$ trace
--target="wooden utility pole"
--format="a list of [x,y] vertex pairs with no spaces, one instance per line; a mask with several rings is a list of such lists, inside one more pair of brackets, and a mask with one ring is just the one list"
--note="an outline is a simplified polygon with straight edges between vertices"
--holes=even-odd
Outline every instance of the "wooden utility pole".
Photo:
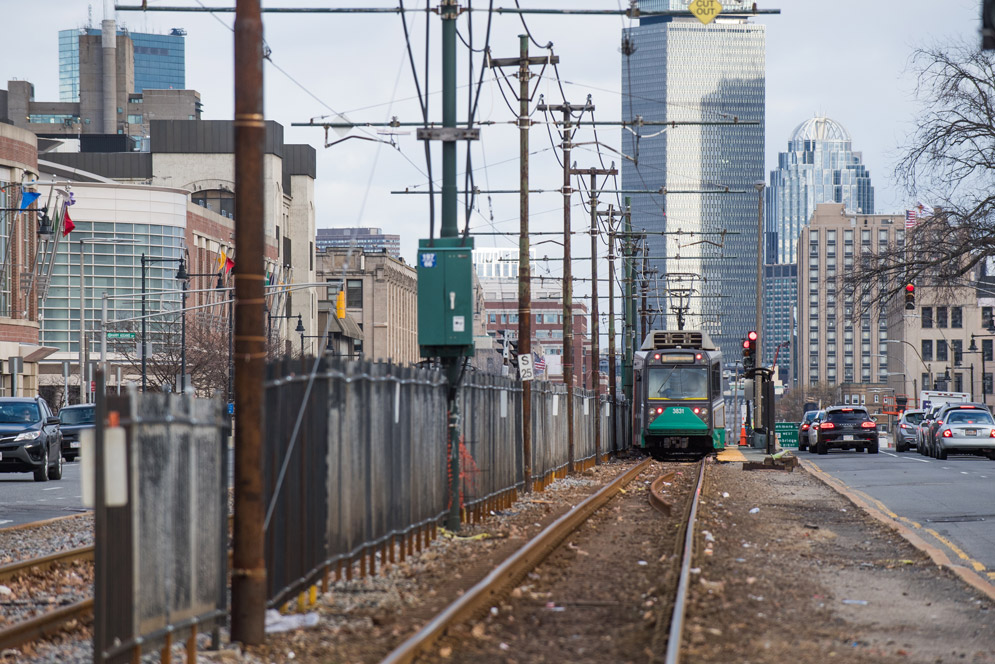
[[572,105],[568,103],[553,105],[539,104],[538,111],[563,112],[562,142],[563,164],[563,245],[564,249],[562,293],[563,299],[563,357],[562,361],[563,379],[567,387],[566,404],[568,447],[568,471],[572,473],[575,469],[574,414],[574,365],[572,245],[571,198],[573,191],[571,186],[570,161],[574,129],[572,127],[572,112],[594,111],[594,107],[589,96],[585,105]]
[[595,462],[597,466],[601,464],[600,397],[600,334],[598,280],[598,242],[597,213],[598,198],[596,177],[600,175],[617,175],[617,170],[613,167],[608,169],[591,168],[587,169],[571,169],[569,173],[579,175],[588,175],[590,179],[590,207],[591,221],[592,269],[591,332],[592,338],[591,365],[593,381],[595,412],[594,418],[595,438]]
[[[529,67],[533,64],[556,64],[559,60],[557,56],[528,57],[529,36],[524,34],[519,36],[520,44],[520,55],[516,58],[491,58],[489,64],[493,68],[517,66],[520,86],[518,126],[520,131],[520,228],[519,255],[519,321],[518,352],[520,356],[531,353],[531,290],[529,224],[529,130],[531,123],[529,116],[529,83],[531,76]],[[522,402],[522,442],[524,469],[524,491],[529,492],[532,487],[532,470],[531,381],[523,381]]]
[[235,177],[236,215],[239,221],[235,238],[238,261],[234,269],[235,303],[234,353],[235,375],[235,410],[233,560],[231,575],[231,639],[247,645],[259,645],[265,640],[265,613],[267,593],[264,541],[265,506],[264,501],[262,439],[264,428],[264,382],[266,351],[264,300],[264,227],[263,222],[265,187],[263,168],[265,129],[263,110],[263,29],[259,0],[238,0],[236,8],[234,47],[235,51]]

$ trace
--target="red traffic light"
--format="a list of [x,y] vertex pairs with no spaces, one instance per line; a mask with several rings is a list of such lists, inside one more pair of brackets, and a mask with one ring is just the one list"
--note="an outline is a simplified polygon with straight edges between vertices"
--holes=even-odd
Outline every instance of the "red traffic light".
[[748,340],[744,340],[743,343],[743,348],[745,349],[749,349],[750,347],[750,341]]
[[752,341],[756,341],[758,339],[758,335],[756,331],[750,331],[748,334],[748,340],[752,342]]
[[910,284],[906,285],[905,289],[907,293],[914,293],[915,289],[914,285],[910,283]]

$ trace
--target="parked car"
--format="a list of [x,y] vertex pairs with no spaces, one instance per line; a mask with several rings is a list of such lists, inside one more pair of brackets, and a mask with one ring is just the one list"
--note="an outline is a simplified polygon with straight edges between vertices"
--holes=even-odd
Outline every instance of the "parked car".
[[62,478],[61,432],[58,420],[42,398],[0,397],[0,472],[33,472],[35,481],[58,480]]
[[922,421],[925,411],[918,409],[906,410],[899,419],[895,434],[895,443],[897,452],[904,452],[916,446],[916,429],[918,424]]
[[95,404],[80,404],[64,407],[59,412],[60,427],[62,434],[62,457],[69,462],[73,462],[78,456],[80,452],[80,439],[81,431],[95,428]]
[[817,410],[810,410],[805,412],[800,425],[798,435],[798,446],[799,452],[808,448],[808,432],[815,417],[820,412]]
[[939,411],[943,404],[939,404],[930,407],[926,410],[922,420],[917,427],[917,451],[923,455],[928,455],[930,429],[938,411]]
[[938,424],[934,443],[931,449],[931,456],[944,461],[950,452],[983,454],[995,460],[995,422],[990,411],[983,404],[957,404],[943,410],[940,415],[942,424]]
[[820,421],[816,434],[815,446],[818,454],[827,454],[830,448],[865,450],[869,453],[876,454],[879,450],[877,425],[864,406],[843,406],[827,407],[824,419]]
[[826,410],[819,410],[813,419],[806,434],[807,436],[807,447],[810,452],[816,452],[816,446],[817,434],[819,426],[825,419]]

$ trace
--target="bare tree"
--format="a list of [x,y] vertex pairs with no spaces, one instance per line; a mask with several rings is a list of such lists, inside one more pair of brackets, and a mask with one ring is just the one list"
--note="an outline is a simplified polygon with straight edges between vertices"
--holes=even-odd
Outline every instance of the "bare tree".
[[952,289],[967,284],[981,261],[995,254],[995,117],[995,61],[991,55],[966,45],[920,49],[911,58],[918,75],[916,94],[919,112],[894,174],[913,199],[936,209],[920,218],[916,226],[906,234],[904,245],[894,244],[885,251],[860,255],[854,270],[842,279],[859,303],[880,302],[898,294],[907,283]]
[[835,403],[837,386],[824,382],[815,386],[803,387],[798,387],[785,391],[778,401],[776,407],[776,415],[779,421],[800,421],[804,414],[804,404],[812,401],[822,408]]

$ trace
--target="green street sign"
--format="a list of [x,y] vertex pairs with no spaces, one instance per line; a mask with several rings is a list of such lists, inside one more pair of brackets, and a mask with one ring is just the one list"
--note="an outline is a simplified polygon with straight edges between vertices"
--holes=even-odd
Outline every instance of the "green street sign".
[[110,340],[134,340],[136,337],[136,333],[132,332],[108,332],[106,337]]

